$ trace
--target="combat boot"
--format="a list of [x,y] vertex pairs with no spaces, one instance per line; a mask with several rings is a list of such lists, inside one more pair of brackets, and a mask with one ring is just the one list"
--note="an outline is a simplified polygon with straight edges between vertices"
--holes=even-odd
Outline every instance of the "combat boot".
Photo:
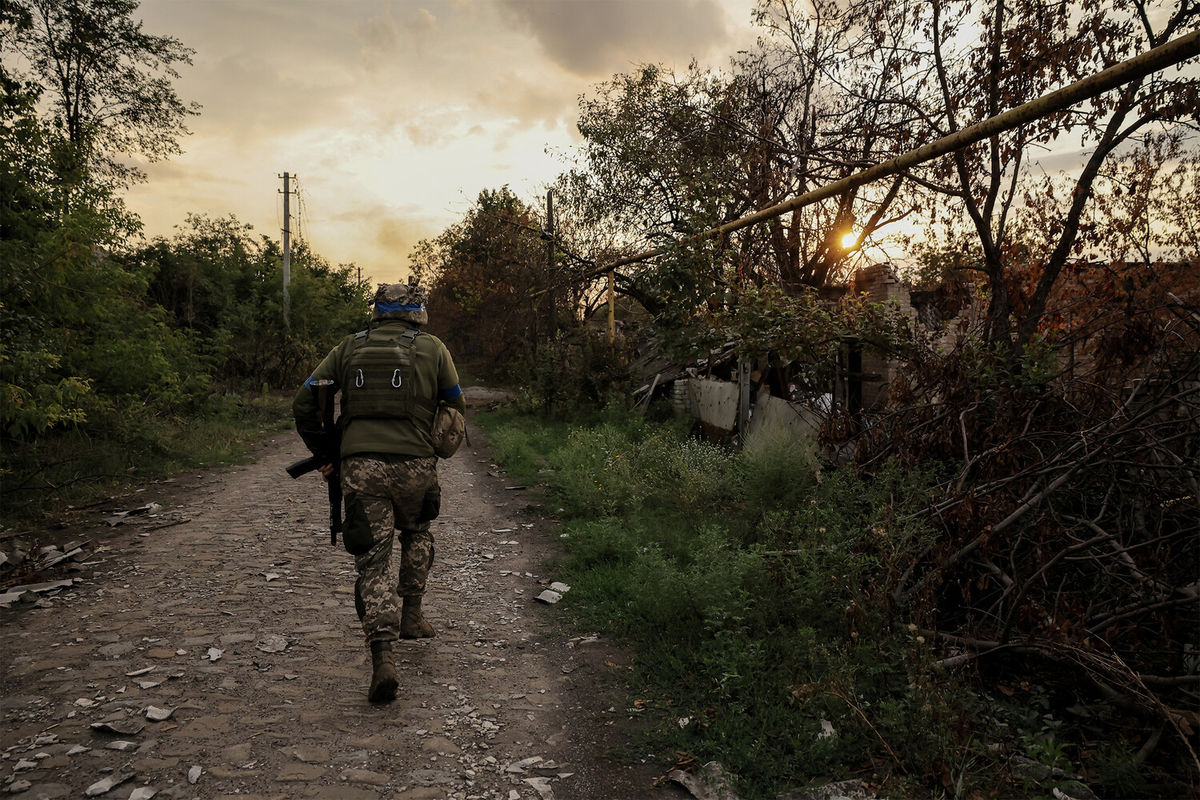
[[404,597],[400,630],[400,636],[405,639],[428,638],[435,636],[435,631],[431,624],[424,618],[421,611],[422,595],[410,595]]
[[391,641],[376,641],[370,643],[372,658],[372,677],[369,690],[368,699],[372,702],[383,703],[390,702],[395,699],[398,684]]

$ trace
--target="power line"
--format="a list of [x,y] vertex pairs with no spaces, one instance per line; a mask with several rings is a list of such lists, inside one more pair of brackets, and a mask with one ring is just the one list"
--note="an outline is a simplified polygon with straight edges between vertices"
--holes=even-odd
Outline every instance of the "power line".
[[296,226],[297,230],[296,235],[298,240],[305,241],[304,231],[304,227],[307,220],[306,191],[297,176],[295,190],[298,203],[298,210],[296,216],[297,223]]

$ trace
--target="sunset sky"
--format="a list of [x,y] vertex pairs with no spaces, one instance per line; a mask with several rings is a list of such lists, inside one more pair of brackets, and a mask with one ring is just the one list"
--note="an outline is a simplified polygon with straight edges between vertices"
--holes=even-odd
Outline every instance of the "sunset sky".
[[530,201],[567,165],[565,159],[577,137],[575,122],[578,96],[600,81],[649,61],[684,67],[692,59],[718,65],[754,40],[750,0],[143,0],[138,12],[148,33],[173,35],[195,50],[194,65],[181,67],[179,95],[204,107],[181,143],[186,153],[168,161],[144,165],[150,180],[129,192],[128,203],[143,219],[147,236],[169,235],[189,212],[219,216],[233,213],[259,233],[277,237],[282,224],[281,172],[299,175],[301,231],[316,251],[334,263],[355,262],[371,280],[399,280],[413,244],[459,219],[481,189],[506,185]]

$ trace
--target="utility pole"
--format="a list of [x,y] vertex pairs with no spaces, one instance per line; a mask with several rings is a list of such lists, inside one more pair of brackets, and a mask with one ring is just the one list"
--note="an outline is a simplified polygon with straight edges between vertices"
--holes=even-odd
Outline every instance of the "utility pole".
[[610,269],[607,274],[608,340],[610,347],[615,344],[615,292],[614,287],[615,269]]
[[547,267],[552,270],[554,266],[555,234],[554,212],[553,201],[553,189],[548,189],[546,198],[547,216],[546,234],[547,244]]
[[[542,236],[547,241],[546,254],[546,261],[547,265],[546,278],[548,286],[552,283],[555,263],[555,250],[556,242],[553,197],[553,188],[548,188],[546,196],[546,228]],[[552,334],[554,328],[554,296],[548,293],[546,300],[550,313],[549,328]],[[535,328],[535,349],[537,346],[537,337]],[[535,315],[535,327],[537,324],[537,320]]]
[[280,176],[283,181],[283,221],[282,236],[283,258],[283,319],[285,330],[290,332],[290,322],[289,318],[290,304],[289,288],[290,282],[290,259],[291,253],[290,230],[290,180],[292,176],[287,171]]

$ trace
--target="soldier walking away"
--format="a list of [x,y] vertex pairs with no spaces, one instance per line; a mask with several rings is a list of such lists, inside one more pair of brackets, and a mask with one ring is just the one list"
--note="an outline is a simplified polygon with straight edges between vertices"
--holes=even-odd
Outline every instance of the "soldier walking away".
[[[415,284],[380,284],[375,294],[371,328],[347,337],[328,354],[297,393],[292,410],[301,435],[319,428],[320,412],[314,387],[332,385],[341,392],[340,482],[345,501],[344,547],[354,556],[356,569],[355,605],[372,657],[372,676],[367,698],[374,703],[394,700],[398,684],[393,651],[395,640],[433,637],[436,631],[422,614],[422,598],[434,556],[434,543],[429,524],[440,512],[437,461],[434,422],[446,407],[465,413],[465,405],[452,357],[440,339],[420,329],[428,321],[425,290]],[[320,468],[328,481],[338,468],[329,464]],[[400,542],[398,557],[393,558],[395,538]]]

